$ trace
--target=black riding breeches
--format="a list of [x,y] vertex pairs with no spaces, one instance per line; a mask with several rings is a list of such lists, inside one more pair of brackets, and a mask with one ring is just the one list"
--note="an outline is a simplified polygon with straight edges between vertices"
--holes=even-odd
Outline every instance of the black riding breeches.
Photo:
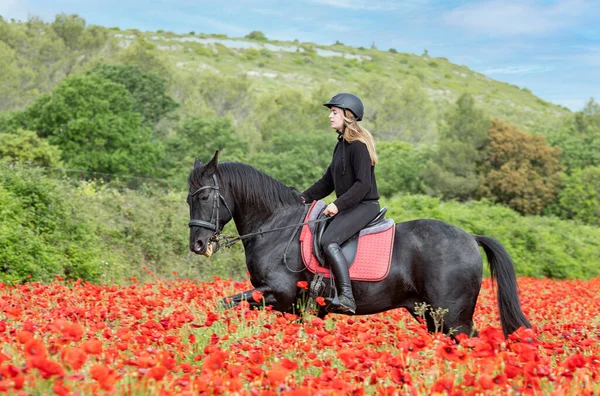
[[380,206],[377,200],[361,201],[359,204],[349,209],[340,212],[333,217],[323,234],[321,241],[321,248],[325,249],[329,244],[334,243],[341,245],[362,229],[372,220],[376,217],[380,210]]

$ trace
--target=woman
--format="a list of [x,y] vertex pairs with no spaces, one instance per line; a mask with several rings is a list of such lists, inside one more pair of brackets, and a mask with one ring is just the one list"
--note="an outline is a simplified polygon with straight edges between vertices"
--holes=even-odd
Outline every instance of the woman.
[[374,170],[374,166],[378,161],[373,136],[357,122],[363,118],[364,107],[360,99],[355,95],[348,93],[340,93],[331,98],[324,106],[330,109],[329,119],[332,127],[338,134],[338,141],[334,151],[332,161],[322,178],[301,194],[305,202],[322,199],[335,190],[337,199],[326,207],[324,214],[333,217],[323,235],[321,244],[334,275],[339,297],[339,304],[332,307],[336,312],[347,313],[356,313],[356,304],[353,297],[348,264],[340,248],[342,244],[369,223],[378,213],[380,209]]

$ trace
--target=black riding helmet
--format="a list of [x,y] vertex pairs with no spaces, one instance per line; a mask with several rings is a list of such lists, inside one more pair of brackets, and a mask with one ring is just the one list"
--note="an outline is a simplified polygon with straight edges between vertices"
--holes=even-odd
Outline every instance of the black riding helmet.
[[326,103],[323,105],[329,108],[334,106],[339,108],[346,109],[350,110],[355,116],[357,121],[362,120],[364,112],[364,107],[362,102],[359,97],[353,94],[349,93],[339,93],[331,98],[328,103]]

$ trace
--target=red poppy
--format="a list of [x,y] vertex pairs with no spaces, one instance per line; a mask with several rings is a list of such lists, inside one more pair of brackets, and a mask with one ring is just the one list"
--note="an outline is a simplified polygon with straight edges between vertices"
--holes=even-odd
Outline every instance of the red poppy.
[[202,370],[211,372],[219,370],[223,368],[225,364],[225,360],[227,359],[228,355],[226,352],[218,350],[218,351],[212,353],[204,359],[203,363]]
[[252,299],[256,302],[260,303],[262,301],[263,295],[264,293],[260,291],[255,289],[252,293]]
[[87,356],[83,349],[76,347],[68,348],[63,352],[62,357],[65,362],[75,370],[79,370],[84,365],[87,360]]
[[83,349],[87,354],[94,355],[100,354],[102,351],[102,342],[96,339],[86,340],[82,345]]
[[53,392],[58,395],[61,396],[67,396],[71,394],[71,391],[69,387],[65,385],[64,384],[62,380],[58,380],[54,382],[53,387]]
[[320,296],[318,298],[317,296],[315,300],[317,304],[321,306],[325,306],[325,301],[324,297]]
[[308,282],[304,281],[298,281],[297,283],[297,287],[302,288],[300,289],[308,290]]
[[267,377],[269,381],[272,385],[278,385],[284,381],[285,381],[286,377],[288,376],[289,372],[287,369],[281,367],[277,367],[272,369],[267,372]]
[[47,355],[47,351],[45,345],[38,339],[31,339],[26,343],[24,348],[26,357],[30,358],[33,357],[38,357],[45,358]]
[[454,382],[454,378],[449,378],[445,377],[435,382],[430,390],[434,393],[442,393],[446,392],[450,393],[452,391]]
[[16,334],[17,341],[22,344],[24,344],[31,340],[33,338],[33,334],[31,332],[27,331],[17,331]]
[[41,375],[45,380],[53,376],[64,376],[65,372],[61,365],[54,361],[46,359],[45,357],[37,357],[31,360],[32,366],[38,369]]
[[163,378],[166,374],[168,370],[165,367],[161,366],[156,366],[151,368],[150,368],[146,374],[146,377],[158,381],[162,380]]

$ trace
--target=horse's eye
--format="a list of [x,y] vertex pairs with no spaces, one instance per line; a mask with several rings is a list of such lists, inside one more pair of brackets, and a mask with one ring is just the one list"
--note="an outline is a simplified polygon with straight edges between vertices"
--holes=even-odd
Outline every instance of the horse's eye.
[[207,195],[201,198],[202,201],[207,201],[209,198],[209,196]]

